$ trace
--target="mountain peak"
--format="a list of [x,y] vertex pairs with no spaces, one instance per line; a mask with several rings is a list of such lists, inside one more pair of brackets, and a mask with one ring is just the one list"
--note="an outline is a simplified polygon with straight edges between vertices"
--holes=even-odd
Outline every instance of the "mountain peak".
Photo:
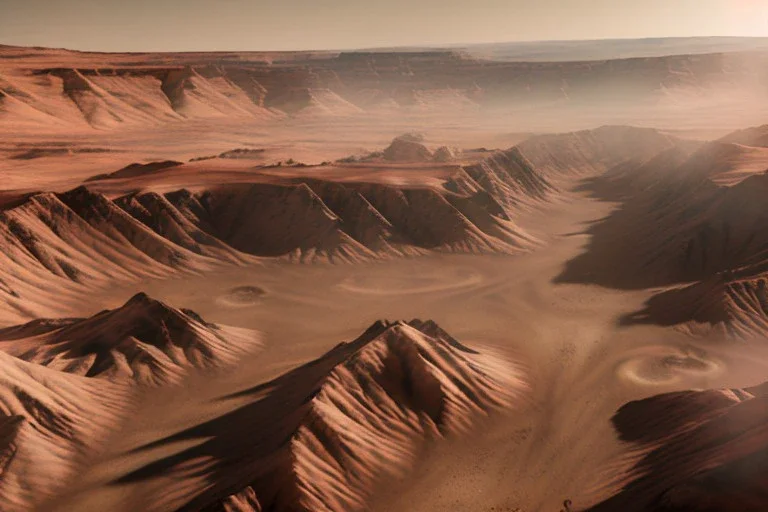
[[105,310],[91,317],[58,323],[52,322],[50,328],[38,328],[8,329],[0,332],[0,340],[7,342],[6,351],[28,361],[58,369],[91,377],[103,377],[111,380],[128,378],[152,385],[176,380],[190,368],[205,369],[230,364],[243,355],[254,351],[260,344],[259,335],[253,331],[210,324],[194,311],[176,309],[141,292],[132,297],[123,305],[111,310]]

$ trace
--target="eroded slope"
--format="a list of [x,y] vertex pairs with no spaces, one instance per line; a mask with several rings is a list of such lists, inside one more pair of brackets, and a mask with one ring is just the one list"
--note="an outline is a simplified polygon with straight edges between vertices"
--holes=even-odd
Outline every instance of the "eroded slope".
[[427,441],[447,436],[465,435],[489,413],[513,404],[525,388],[520,372],[509,363],[490,354],[482,354],[462,345],[433,323],[417,321],[389,323],[377,322],[355,341],[341,344],[322,357],[272,381],[238,394],[238,399],[252,398],[247,404],[213,420],[145,446],[138,452],[156,450],[167,444],[199,439],[195,446],[170,457],[160,459],[121,478],[120,483],[145,482],[144,489],[152,489],[143,505],[148,510],[270,510],[343,511],[364,509],[368,497],[378,483],[409,470]]
[[630,481],[617,495],[590,509],[596,512],[622,510],[628,511],[657,510],[668,512],[697,511],[763,511],[768,496],[766,463],[768,452],[768,405],[765,385],[756,388],[681,392],[658,396],[625,405],[614,415],[613,422],[622,440],[637,444],[642,453],[630,476]]
[[24,360],[68,373],[117,381],[129,381],[150,385],[159,385],[177,381],[191,368],[204,370],[234,364],[244,356],[255,352],[260,347],[260,339],[257,333],[249,330],[215,325],[206,322],[192,311],[172,308],[139,293],[120,308],[104,311],[88,319],[36,320],[26,324],[0,330],[0,350]]

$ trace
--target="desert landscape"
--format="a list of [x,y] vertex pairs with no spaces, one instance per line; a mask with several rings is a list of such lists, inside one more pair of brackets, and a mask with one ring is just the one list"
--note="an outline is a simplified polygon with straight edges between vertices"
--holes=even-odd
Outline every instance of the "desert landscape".
[[768,498],[768,50],[767,38],[690,38],[684,39],[522,43],[334,51],[102,52],[0,45],[0,509],[4,511],[147,511],[306,512],[763,511]]

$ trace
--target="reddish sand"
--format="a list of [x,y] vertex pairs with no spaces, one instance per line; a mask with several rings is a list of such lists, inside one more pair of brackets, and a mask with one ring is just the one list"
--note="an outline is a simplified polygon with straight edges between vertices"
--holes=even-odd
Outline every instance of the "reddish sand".
[[[546,63],[487,62],[454,52],[106,54],[0,47],[0,331],[0,499],[3,509],[146,511],[557,510],[566,498],[575,510],[690,509],[707,500],[733,510],[762,510],[766,419],[763,388],[768,362],[768,237],[765,205],[768,159],[765,127],[723,133],[764,119],[768,109],[761,87],[766,54],[679,56],[594,62]],[[434,321],[378,323],[375,319],[418,317]]]
[[[185,451],[152,462],[119,478],[119,484],[142,482],[143,496],[133,496],[118,506],[148,510],[208,508],[223,498],[222,509],[259,510],[354,510],[364,508],[368,496],[382,479],[403,473],[412,466],[427,440],[470,433],[473,424],[493,410],[510,405],[526,387],[515,367],[462,346],[432,322],[411,321],[392,324],[375,323],[357,340],[339,345],[324,356],[260,386],[238,393],[238,400],[249,399],[249,403],[219,417],[140,448],[135,456],[190,439],[206,439]],[[175,475],[167,480],[157,475]]]

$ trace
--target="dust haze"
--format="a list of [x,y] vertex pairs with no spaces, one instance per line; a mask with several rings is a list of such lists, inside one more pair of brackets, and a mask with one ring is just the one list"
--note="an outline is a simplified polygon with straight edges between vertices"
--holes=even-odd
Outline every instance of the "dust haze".
[[484,511],[760,511],[765,500],[768,355],[768,124],[768,56],[762,39],[705,39],[539,43],[331,52],[90,53],[59,49],[0,46],[0,500],[7,511]]

